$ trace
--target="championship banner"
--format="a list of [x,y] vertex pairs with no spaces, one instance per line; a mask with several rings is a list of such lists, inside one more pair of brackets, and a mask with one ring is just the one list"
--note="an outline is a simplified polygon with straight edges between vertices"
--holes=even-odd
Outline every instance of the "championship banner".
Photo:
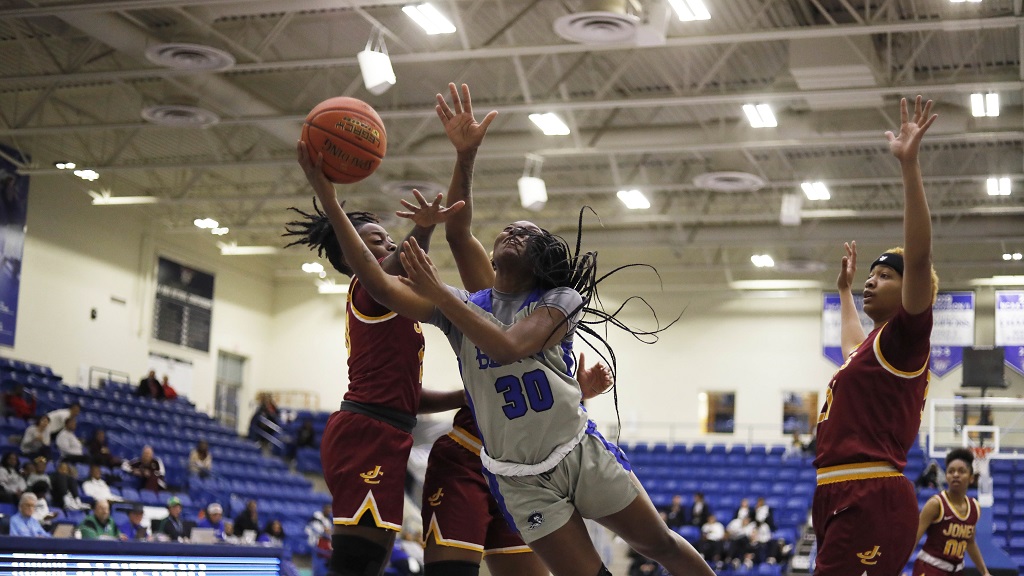
[[25,231],[29,177],[17,174],[16,167],[3,156],[15,158],[22,157],[21,153],[0,145],[0,159],[0,345],[14,347],[20,283],[20,275],[25,237]]
[[1010,291],[996,290],[995,295],[995,345],[1004,347],[1005,363],[1017,373],[1024,375],[1024,291]]
[[[940,292],[933,308],[933,329],[931,335],[931,345],[930,370],[938,376],[943,376],[962,364],[962,348],[974,346],[975,320],[975,296],[973,292]],[[823,293],[822,333],[823,355],[840,367],[845,361],[841,349],[841,330],[840,301],[838,293]],[[854,300],[865,335],[873,330],[873,321],[863,313],[863,297],[855,293]]]

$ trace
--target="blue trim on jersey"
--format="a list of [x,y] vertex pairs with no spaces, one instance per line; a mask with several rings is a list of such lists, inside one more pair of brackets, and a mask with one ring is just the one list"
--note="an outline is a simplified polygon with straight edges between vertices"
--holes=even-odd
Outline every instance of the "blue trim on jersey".
[[631,465],[628,460],[624,452],[617,445],[606,440],[597,429],[596,423],[591,420],[588,420],[586,431],[587,434],[594,436],[601,441],[606,448],[612,453],[623,468],[628,472],[632,471]]
[[508,526],[518,534],[521,534],[512,516],[506,506],[498,485],[496,476],[491,473],[482,466],[483,474],[486,480],[491,493],[495,500]]

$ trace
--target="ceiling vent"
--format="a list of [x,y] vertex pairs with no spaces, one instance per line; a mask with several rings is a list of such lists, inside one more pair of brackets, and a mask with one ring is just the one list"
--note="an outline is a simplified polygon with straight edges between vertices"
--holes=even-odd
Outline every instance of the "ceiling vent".
[[765,186],[765,181],[759,177],[750,173],[731,171],[711,172],[698,175],[693,180],[694,185],[702,189],[718,192],[729,193],[757,191]]
[[563,16],[554,21],[554,30],[559,36],[569,41],[585,44],[606,44],[632,42],[635,38],[640,21],[637,16],[627,13],[625,0],[589,0],[582,3],[584,10]]
[[172,105],[154,105],[143,108],[141,115],[144,120],[154,124],[173,127],[207,127],[218,123],[220,119],[218,115],[211,111],[196,106],[180,105],[170,104]]
[[155,45],[148,48],[145,53],[148,60],[155,64],[169,68],[181,70],[204,71],[217,71],[231,68],[235,63],[235,59],[230,53],[210,46],[200,44],[175,42]]

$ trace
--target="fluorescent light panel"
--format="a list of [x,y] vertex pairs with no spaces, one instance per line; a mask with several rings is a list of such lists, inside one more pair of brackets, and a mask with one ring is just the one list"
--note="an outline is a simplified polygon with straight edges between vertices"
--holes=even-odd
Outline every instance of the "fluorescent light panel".
[[751,126],[755,128],[765,128],[776,127],[778,123],[769,105],[765,104],[745,104],[742,108]]
[[418,5],[406,5],[402,10],[430,35],[455,33],[456,27],[430,3],[423,3]]
[[745,281],[733,281],[729,283],[730,288],[736,290],[788,290],[811,289],[821,289],[821,283],[817,281],[807,280],[747,280]]
[[999,97],[998,93],[990,93],[986,94],[978,93],[973,93],[970,98],[972,114],[975,117],[998,117],[1000,112]]
[[105,194],[97,193],[90,191],[90,195],[93,197],[92,204],[96,206],[107,205],[129,205],[152,204],[156,204],[160,202],[160,198],[151,196],[132,196],[116,197]]
[[771,256],[766,254],[760,255],[751,255],[751,261],[757,268],[774,267],[775,263]]
[[708,20],[712,17],[702,0],[667,0],[677,15],[680,21]]
[[553,136],[554,135],[566,135],[570,134],[570,129],[559,116],[551,112],[542,114],[538,113],[530,114],[529,119],[542,130],[545,135]]
[[89,169],[82,169],[78,170],[73,170],[74,175],[84,180],[92,182],[98,179],[99,175],[96,171]]
[[332,281],[317,282],[318,289],[318,293],[323,294],[346,294],[349,288],[349,284],[336,284]]
[[199,228],[204,229],[208,229],[212,230],[219,227],[219,223],[215,220],[208,218],[198,219],[198,218],[194,220],[194,225]]
[[1011,192],[1011,180],[1007,177],[1002,177],[998,178],[994,177],[987,178],[986,186],[988,195],[993,196],[1009,196]]
[[76,164],[72,162],[55,162],[55,167],[60,170],[73,170],[76,168]]
[[272,246],[239,246],[233,243],[229,243],[217,242],[222,255],[238,256],[249,255],[270,255],[279,253],[279,248]]
[[969,283],[975,286],[1024,286],[1024,275],[1001,275],[988,278],[979,278],[971,280]]
[[639,189],[631,189],[629,190],[621,190],[617,192],[617,196],[622,203],[629,209],[633,210],[640,209],[647,209],[651,206],[650,202],[644,194]]
[[820,181],[814,182],[804,182],[801,184],[801,188],[808,200],[830,200],[830,193],[826,185]]
[[544,208],[548,198],[545,181],[538,177],[524,176],[518,179],[517,183],[521,204],[523,208],[533,211],[538,211]]
[[1018,252],[1013,253],[1004,253],[1001,258],[1005,261],[1011,261],[1009,260],[1020,261],[1024,258],[1024,254]]

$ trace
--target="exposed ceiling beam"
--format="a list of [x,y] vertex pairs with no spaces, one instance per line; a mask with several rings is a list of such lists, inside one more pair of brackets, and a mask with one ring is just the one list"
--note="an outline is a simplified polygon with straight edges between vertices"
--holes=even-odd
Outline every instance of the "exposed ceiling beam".
[[49,4],[45,6],[0,9],[0,18],[26,18],[46,16],[61,16],[66,14],[139,10],[193,6],[211,9],[215,7],[235,7],[234,10],[211,10],[212,13],[242,13],[250,15],[267,13],[347,8],[357,6],[404,5],[408,0],[346,0],[342,2],[335,0],[316,0],[254,1],[242,3],[237,0],[104,0],[91,2],[77,2],[58,4]]

